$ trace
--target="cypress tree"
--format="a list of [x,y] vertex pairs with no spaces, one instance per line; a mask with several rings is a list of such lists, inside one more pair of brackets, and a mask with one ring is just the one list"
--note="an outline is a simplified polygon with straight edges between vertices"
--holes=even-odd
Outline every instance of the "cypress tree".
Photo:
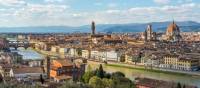
[[178,82],[177,87],[177,88],[181,88],[181,86],[180,82]]
[[97,72],[97,76],[100,78],[103,78],[104,76],[104,72],[102,64],[101,63]]

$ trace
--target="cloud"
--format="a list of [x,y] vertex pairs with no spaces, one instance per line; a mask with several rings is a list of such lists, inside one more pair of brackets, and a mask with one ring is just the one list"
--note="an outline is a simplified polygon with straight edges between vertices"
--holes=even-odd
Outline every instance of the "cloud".
[[178,3],[182,4],[183,3],[190,3],[194,0],[178,0]]
[[59,2],[63,2],[65,0],[43,0],[46,2],[52,3]]
[[7,6],[18,6],[25,5],[27,3],[23,0],[0,0],[0,5]]
[[102,6],[104,4],[100,2],[97,2],[93,4],[96,6]]
[[108,6],[110,8],[114,8],[118,6],[116,3],[109,3]]
[[59,5],[49,4],[45,5],[39,4],[27,4],[27,6],[23,8],[19,9],[21,10],[16,11],[16,13],[14,14],[19,15],[25,15],[32,16],[30,15],[35,16],[33,15],[41,16],[39,15],[43,16],[46,16],[55,14],[59,14],[64,12],[70,7],[66,5]]
[[[120,5],[121,4],[109,3],[105,5],[110,8],[107,8],[107,10],[85,11],[77,11],[73,10],[73,8],[66,4],[54,3],[29,3],[25,2],[22,0],[10,0],[15,2],[9,2],[9,0],[6,0],[7,2],[2,5],[12,6],[17,4],[12,4],[14,3],[18,3],[18,7],[20,5],[22,6],[19,8],[11,7],[13,8],[0,8],[0,20],[5,20],[2,22],[0,22],[0,26],[1,25],[28,26],[35,26],[62,25],[66,25],[75,26],[84,25],[89,23],[93,20],[100,24],[109,23],[117,23],[121,24],[123,23],[146,22],[163,21],[172,20],[173,17],[174,19],[179,21],[186,20],[200,21],[200,14],[199,8],[200,10],[200,4],[194,3],[188,3],[184,4],[184,3],[177,5],[163,5],[143,7],[142,6],[138,7],[128,8],[119,9],[116,7]],[[47,0],[47,1],[52,2],[54,1]],[[0,2],[1,6],[3,2]]]
[[[100,11],[93,13],[88,13],[88,16],[84,16],[84,18],[88,18],[87,22],[89,22],[88,20],[94,20],[101,24],[104,23],[120,23],[118,24],[124,23],[141,22],[150,22],[161,21],[165,21],[172,20],[172,18],[173,18],[178,21],[190,20],[199,21],[200,19],[199,20],[200,15],[198,14],[200,11],[196,11],[199,9],[200,9],[200,5],[199,4],[191,3],[187,3],[189,4],[184,4],[177,6],[166,5],[166,6],[145,7],[136,7],[128,9],[123,10],[111,9],[110,9],[106,11]],[[80,12],[79,16],[81,14]]]
[[116,13],[120,13],[120,10],[107,10],[106,12],[111,14]]
[[170,0],[153,0],[155,3],[160,4],[166,4],[170,3]]

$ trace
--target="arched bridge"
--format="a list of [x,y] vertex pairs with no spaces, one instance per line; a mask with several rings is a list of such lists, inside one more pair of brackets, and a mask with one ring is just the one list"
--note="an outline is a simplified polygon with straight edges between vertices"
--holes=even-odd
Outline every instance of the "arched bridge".
[[12,47],[16,49],[17,51],[17,48],[22,47],[24,47],[26,50],[29,46],[30,48],[30,45],[28,41],[26,40],[9,40],[8,44],[10,48],[11,47]]

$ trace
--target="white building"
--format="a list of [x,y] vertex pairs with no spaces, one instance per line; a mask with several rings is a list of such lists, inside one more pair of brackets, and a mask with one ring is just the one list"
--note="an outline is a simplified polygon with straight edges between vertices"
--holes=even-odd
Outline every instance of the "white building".
[[90,50],[82,50],[82,57],[88,59],[90,54],[89,51]]

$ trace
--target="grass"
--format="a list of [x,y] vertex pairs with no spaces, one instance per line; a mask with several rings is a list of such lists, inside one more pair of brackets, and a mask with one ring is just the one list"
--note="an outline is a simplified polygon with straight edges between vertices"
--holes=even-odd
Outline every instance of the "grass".
[[191,74],[183,73],[176,72],[166,71],[159,70],[153,69],[146,69],[143,67],[134,67],[121,65],[115,64],[105,64],[106,66],[119,67],[125,68],[138,70],[147,71],[159,73],[170,74],[175,75],[188,76],[193,76]]

